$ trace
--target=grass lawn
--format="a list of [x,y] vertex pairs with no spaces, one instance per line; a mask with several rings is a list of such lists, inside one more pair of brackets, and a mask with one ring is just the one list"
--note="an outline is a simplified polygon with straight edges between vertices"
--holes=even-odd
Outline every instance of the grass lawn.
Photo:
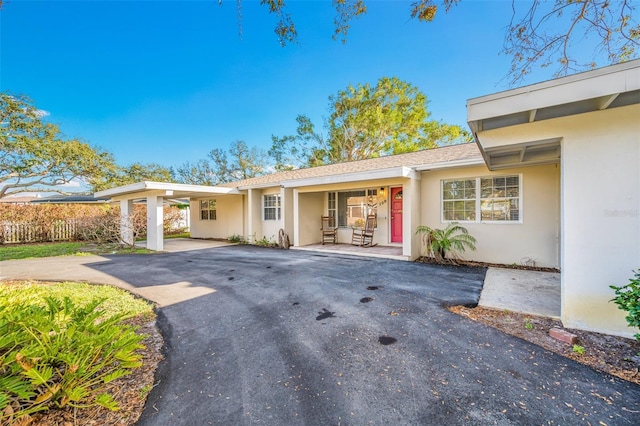
[[165,234],[164,237],[165,239],[180,238],[190,238],[190,233],[188,232],[182,232],[184,233],[174,234]]
[[19,259],[38,257],[44,257],[70,255],[78,253],[85,244],[81,242],[61,242],[57,243],[20,244],[8,244],[0,246],[0,260]]
[[10,244],[0,245],[0,261],[5,260],[72,255],[105,254],[121,254],[144,253],[152,253],[152,251],[142,248],[135,248],[123,247],[116,244],[95,245],[84,242],[56,242],[52,243],[16,244]]
[[7,306],[21,304],[35,304],[44,305],[44,297],[49,296],[61,300],[67,297],[75,304],[79,306],[84,306],[95,299],[105,299],[100,306],[106,317],[118,314],[124,314],[128,316],[146,315],[153,316],[153,307],[150,303],[131,294],[121,289],[107,285],[93,285],[85,283],[73,282],[51,283],[42,283],[30,281],[14,281],[7,283],[0,283],[0,306]]

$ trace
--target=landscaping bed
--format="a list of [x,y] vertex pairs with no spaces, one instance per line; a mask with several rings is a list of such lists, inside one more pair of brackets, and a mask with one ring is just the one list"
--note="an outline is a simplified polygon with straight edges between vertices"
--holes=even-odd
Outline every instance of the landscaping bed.
[[75,282],[52,283],[31,281],[3,281],[0,285],[0,425],[134,425],[141,414],[148,394],[153,387],[155,370],[162,357],[162,338],[156,327],[153,305],[119,288]]
[[506,333],[530,342],[543,348],[599,370],[640,385],[640,342],[632,339],[592,332],[570,329],[566,330],[578,336],[577,346],[562,342],[549,336],[549,330],[553,327],[563,329],[561,322],[553,319],[508,311],[480,307],[470,308],[463,306],[454,306],[449,308],[452,312],[485,324]]

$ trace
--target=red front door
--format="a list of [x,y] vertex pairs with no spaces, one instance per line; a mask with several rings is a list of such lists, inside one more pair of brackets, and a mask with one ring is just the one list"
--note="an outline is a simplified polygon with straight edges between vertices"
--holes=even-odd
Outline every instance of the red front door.
[[402,200],[403,198],[403,194],[402,187],[399,187],[390,189],[391,193],[390,195],[391,199],[391,242],[402,242],[403,240],[402,236],[403,226],[402,218],[403,210],[403,204]]

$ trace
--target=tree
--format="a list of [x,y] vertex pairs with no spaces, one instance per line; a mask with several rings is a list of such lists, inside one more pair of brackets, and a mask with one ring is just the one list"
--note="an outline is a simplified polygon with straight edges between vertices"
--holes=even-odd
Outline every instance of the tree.
[[[510,75],[512,84],[520,82],[524,76],[530,73],[535,64],[540,64],[541,68],[555,65],[556,71],[554,75],[558,76],[597,67],[596,58],[598,54],[604,53],[610,64],[622,62],[638,57],[636,49],[640,46],[640,26],[634,18],[634,7],[631,0],[556,0],[552,2],[543,2],[539,0],[532,0],[530,8],[525,10],[524,14],[518,14],[514,4],[512,18],[507,30],[503,51],[512,57]],[[595,46],[591,57],[581,58],[576,51],[577,46],[589,41]]]
[[[538,63],[541,67],[556,66],[555,76],[596,67],[598,54],[605,53],[608,63],[616,63],[636,58],[640,40],[640,25],[637,21],[634,0],[557,0],[551,1],[533,0],[526,2],[512,0],[512,20],[506,28],[503,52],[513,58],[508,76],[513,84],[519,83]],[[346,42],[351,20],[366,15],[367,7],[364,0],[333,0],[332,5],[336,9],[333,38]],[[278,40],[282,46],[297,42],[298,34],[294,21],[287,12],[285,0],[260,0],[278,18],[275,30]],[[446,13],[461,0],[417,0],[410,3],[409,12],[411,18],[424,22],[434,21],[438,11],[443,9]],[[583,43],[583,37],[593,35],[593,45],[597,46],[590,58],[583,58],[576,48]],[[242,0],[237,0],[240,11]],[[240,12],[238,18],[241,23]]]
[[291,170],[301,167],[317,165],[322,165],[322,153],[326,150],[327,146],[323,135],[316,132],[314,125],[308,117],[304,115],[298,115],[296,119],[298,126],[296,131],[296,135],[290,135],[282,137],[272,136],[272,146],[268,153],[275,161],[275,166],[276,171]]
[[42,192],[54,192],[62,194],[69,194],[68,185],[73,182],[82,182],[97,178],[115,165],[112,155],[77,139],[65,139],[56,125],[44,121],[45,112],[37,109],[29,99],[23,96],[15,96],[2,92],[0,98],[0,198],[16,193],[27,191]]
[[93,187],[94,191],[99,191],[111,188],[130,184],[143,181],[153,181],[168,182],[172,181],[172,174],[170,169],[155,163],[150,163],[146,164],[137,162],[125,167],[115,166],[108,170],[100,177],[90,181]]
[[328,130],[328,138],[316,132],[309,118],[305,116],[297,116],[298,126],[296,135],[281,137],[272,136],[273,145],[269,153],[276,161],[278,169],[284,169],[293,165],[304,165],[311,166],[372,158],[383,155],[405,153],[470,140],[470,135],[459,126],[446,124],[428,119],[430,114],[427,109],[427,96],[416,87],[395,77],[382,77],[374,87],[369,84],[350,86],[329,97],[331,114],[325,125]]
[[218,180],[215,169],[207,159],[201,159],[195,162],[186,162],[174,169],[172,169],[172,178],[178,182],[186,184],[215,186],[218,182]]
[[187,162],[173,170],[173,178],[179,182],[184,183],[206,185],[216,185],[255,177],[263,175],[267,172],[266,154],[261,150],[255,147],[250,147],[243,141],[237,140],[230,145],[229,151],[218,148],[212,150],[208,155],[208,160],[199,160],[194,163]]

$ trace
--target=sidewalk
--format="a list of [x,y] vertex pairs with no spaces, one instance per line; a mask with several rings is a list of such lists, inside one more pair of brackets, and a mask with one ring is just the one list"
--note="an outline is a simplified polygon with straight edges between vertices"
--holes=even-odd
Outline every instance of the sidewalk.
[[561,277],[559,273],[497,268],[489,268],[486,275],[482,292],[480,297],[479,306],[490,308],[501,309],[528,314],[560,319],[561,311]]

